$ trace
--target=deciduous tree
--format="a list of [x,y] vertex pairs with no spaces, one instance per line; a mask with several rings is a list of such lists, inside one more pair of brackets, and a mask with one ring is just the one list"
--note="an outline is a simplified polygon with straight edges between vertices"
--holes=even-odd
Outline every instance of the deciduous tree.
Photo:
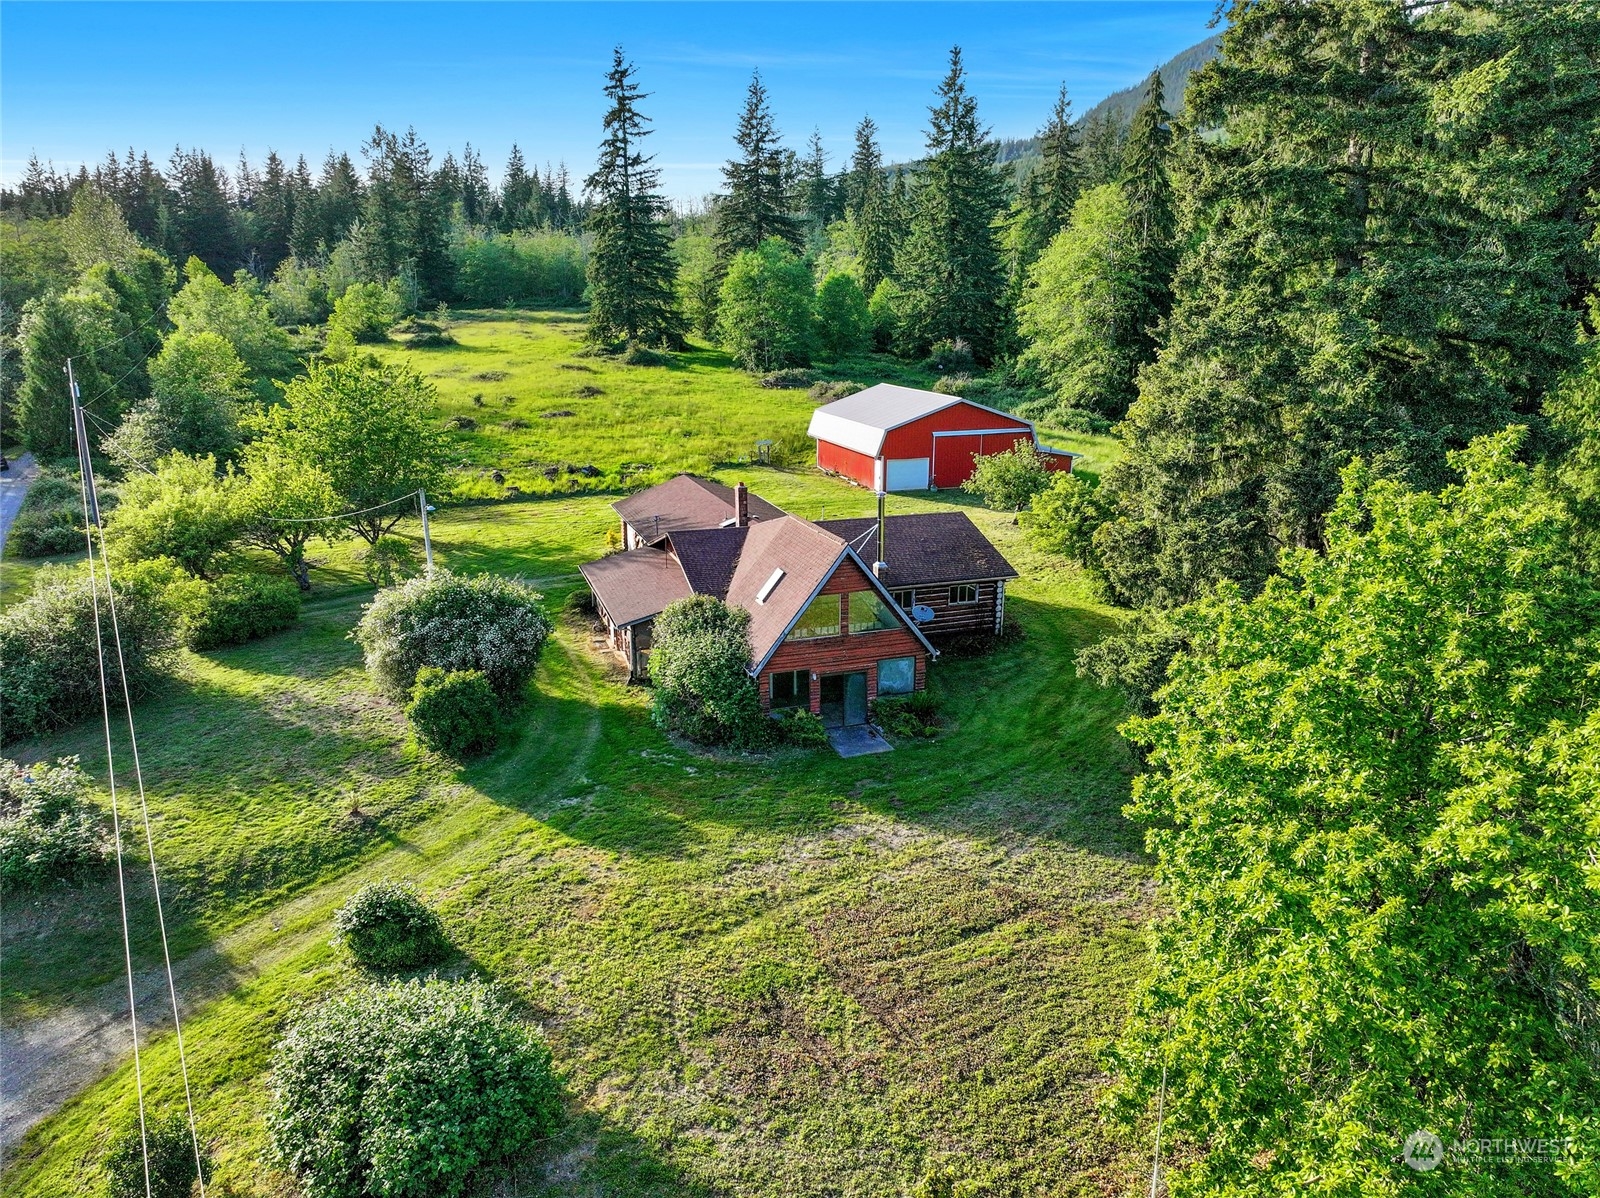
[[1112,1115],[1148,1133],[1158,1097],[1182,1166],[1172,1181],[1187,1194],[1398,1193],[1416,1178],[1400,1157],[1408,1136],[1422,1130],[1452,1141],[1524,1137],[1571,1138],[1575,1151],[1548,1159],[1511,1152],[1445,1160],[1438,1174],[1452,1193],[1572,1196],[1594,1192],[1595,1160],[1583,1148],[1600,1122],[1600,1063],[1594,1037],[1600,969],[1600,908],[1595,904],[1600,736],[1595,670],[1600,590],[1575,564],[1572,520],[1517,461],[1518,430],[1482,439],[1453,460],[1464,480],[1435,494],[1411,490],[1354,464],[1327,521],[1327,552],[1286,551],[1281,570],[1253,600],[1230,582],[1177,618],[1193,645],[1173,660],[1157,714],[1125,726],[1154,768],[1136,781],[1131,816],[1147,823],[1163,898],[1151,966],[1117,1050]]
[[345,511],[360,512],[349,520],[348,528],[371,546],[402,519],[416,514],[415,504],[404,503],[420,489],[438,491],[446,476],[447,448],[436,421],[434,388],[408,367],[382,364],[368,358],[338,363],[313,363],[307,374],[284,388],[281,402],[265,412],[256,424],[262,441],[286,460],[319,470],[333,487]]

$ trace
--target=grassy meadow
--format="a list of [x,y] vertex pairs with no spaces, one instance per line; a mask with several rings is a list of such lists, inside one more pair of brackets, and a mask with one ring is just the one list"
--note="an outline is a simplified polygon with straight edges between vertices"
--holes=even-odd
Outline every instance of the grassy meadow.
[[[568,1125],[483,1188],[483,1195],[663,1195],[1124,1194],[1138,1191],[1146,1146],[1111,1142],[1095,1116],[1099,1044],[1114,1034],[1145,959],[1140,929],[1152,910],[1152,878],[1136,831],[1120,818],[1133,765],[1116,734],[1117,700],[1074,674],[1071,654],[1111,626],[1072,568],[1032,551],[1011,519],[947,493],[892,498],[891,512],[964,506],[1021,572],[1007,606],[1025,634],[988,657],[939,661],[929,673],[946,725],[937,739],[846,762],[826,752],[707,757],[668,742],[648,720],[648,692],[627,686],[582,619],[563,615],[531,690],[495,753],[461,768],[422,750],[367,680],[349,632],[366,597],[346,545],[329,548],[299,625],[254,645],[184,658],[177,678],[139,708],[141,747],[178,973],[198,1116],[219,1162],[212,1194],[267,1197],[293,1189],[261,1164],[272,1044],[295,1011],[363,977],[330,942],[332,911],[366,879],[413,880],[439,909],[459,953],[444,971],[501,982],[549,1037],[571,1099]],[[472,394],[517,396],[475,429],[452,433],[473,469],[517,467],[536,492],[550,462],[704,470],[806,516],[867,514],[873,497],[809,469],[741,465],[755,439],[805,429],[806,393],[765,390],[707,350],[671,367],[634,367],[579,357],[574,313],[496,313],[456,324],[459,348],[382,351],[414,360],[438,385],[445,416],[478,413]],[[0,998],[9,1018],[46,1025],[115,995],[122,968],[115,885],[6,901]],[[578,584],[577,565],[603,552],[615,490],[441,508],[433,524],[435,555],[452,569],[511,573],[536,581],[554,611]],[[133,1109],[132,1065],[125,1060],[32,1129],[6,1164],[5,1192],[28,1197],[100,1193],[99,1159],[112,1129]],[[181,1101],[173,1036],[155,1030],[142,1060],[148,1097],[159,1108]],[[22,760],[76,753],[103,778],[101,731],[85,725],[7,751]],[[159,959],[146,884],[133,885],[134,955],[140,986],[154,986]],[[1109,442],[1052,436],[1103,466]],[[25,585],[28,568],[5,563],[7,595]],[[840,376],[880,381],[869,359]]]

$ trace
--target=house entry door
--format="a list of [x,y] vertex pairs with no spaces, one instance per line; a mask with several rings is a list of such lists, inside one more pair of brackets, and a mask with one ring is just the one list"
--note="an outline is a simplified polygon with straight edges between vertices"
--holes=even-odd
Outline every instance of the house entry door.
[[835,728],[866,724],[867,718],[866,675],[863,671],[858,673],[827,675],[822,678],[820,687],[821,713],[825,726]]
[[844,713],[846,726],[860,725],[867,723],[867,690],[865,673],[853,673],[846,676]]

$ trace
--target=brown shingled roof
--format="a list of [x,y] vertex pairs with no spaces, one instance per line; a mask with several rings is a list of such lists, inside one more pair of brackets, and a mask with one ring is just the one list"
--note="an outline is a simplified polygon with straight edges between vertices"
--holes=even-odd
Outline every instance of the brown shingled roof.
[[[716,528],[734,516],[734,490],[724,484],[686,474],[680,474],[665,482],[618,501],[611,506],[636,531],[653,542],[661,536],[686,529]],[[748,511],[751,522],[776,520],[786,515],[781,509],[753,494],[748,494]]]
[[655,548],[640,548],[609,556],[580,566],[580,570],[598,600],[615,625],[626,626],[657,615],[670,603],[694,594],[678,562],[664,550]]
[[[964,512],[937,512],[887,516],[884,547],[889,569],[880,578],[891,589],[941,585],[946,583],[1018,577],[1017,573]],[[877,554],[876,517],[817,521],[818,525],[846,541],[869,563]]]
[[[751,526],[728,588],[726,600],[751,612],[750,636],[755,663],[763,661],[829,574],[846,549],[842,539],[810,522],[787,515],[781,519]],[[758,601],[757,596],[778,568],[785,574],[763,603]]]
[[713,595],[725,600],[737,564],[751,526],[680,530],[670,535],[670,548],[677,556],[683,572],[696,593]]

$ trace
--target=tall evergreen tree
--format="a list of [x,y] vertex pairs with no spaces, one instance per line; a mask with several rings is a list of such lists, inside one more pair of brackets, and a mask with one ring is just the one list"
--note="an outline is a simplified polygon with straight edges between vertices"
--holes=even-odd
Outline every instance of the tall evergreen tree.
[[197,256],[213,270],[230,277],[241,261],[241,254],[225,175],[204,150],[174,150],[170,165],[176,194],[174,221],[175,248],[182,257]]
[[764,86],[757,71],[752,78],[734,138],[741,154],[724,165],[723,175],[727,190],[716,206],[714,232],[718,251],[725,261],[741,250],[756,250],[768,237],[778,237],[797,249],[802,244],[798,222],[790,215],[788,171],[780,136],[772,117]]
[[460,199],[463,219],[470,225],[476,226],[487,222],[491,193],[485,166],[469,141],[465,146],[461,166]]
[[1121,177],[1122,166],[1121,162],[1126,131],[1113,112],[1106,111],[1098,115],[1091,115],[1084,121],[1079,158],[1081,170],[1080,186],[1086,189],[1117,181]]
[[254,249],[259,261],[258,268],[263,277],[268,277],[289,254],[293,212],[292,181],[276,151],[270,150],[260,177],[254,216]]
[[601,344],[616,341],[675,342],[682,337],[682,321],[676,305],[676,270],[665,221],[668,211],[666,202],[656,189],[661,175],[641,146],[650,133],[649,120],[636,107],[646,96],[635,81],[635,70],[618,46],[604,91],[612,104],[604,119],[604,134],[595,171],[584,182],[594,202],[587,221],[593,240],[587,267],[590,298],[589,337]]
[[937,91],[941,101],[931,109],[925,170],[914,197],[914,217],[900,256],[899,275],[905,291],[902,336],[907,347],[919,351],[943,340],[965,339],[980,362],[991,359],[1002,330],[1001,298],[1006,280],[994,223],[1004,201],[1004,181],[995,168],[996,149],[978,120],[976,100],[969,94],[959,46],[951,50],[949,71]]
[[[1164,86],[1159,70],[1148,78],[1145,98],[1132,119],[1122,158],[1121,190],[1127,203],[1133,244],[1138,247],[1138,262],[1135,270],[1145,297],[1145,311],[1139,314],[1139,326],[1151,331],[1170,309],[1172,278],[1175,267],[1175,219],[1173,189],[1168,170],[1172,134],[1168,124],[1170,117],[1164,107]],[[1154,341],[1151,336],[1146,357],[1153,356]]]
[[1072,217],[1073,206],[1081,189],[1077,142],[1067,90],[1063,83],[1048,122],[1039,134],[1040,162],[1026,177],[1014,206],[1008,230],[1012,295],[1019,295],[1025,273],[1053,237],[1066,228]]
[[881,153],[877,140],[877,127],[870,116],[864,116],[855,131],[855,145],[845,186],[845,207],[848,215],[859,220],[871,194],[886,187]]
[[827,173],[827,156],[818,130],[814,129],[807,142],[807,153],[800,163],[800,172],[797,209],[803,214],[809,236],[818,237],[835,216],[836,211],[834,183]]
[[1227,128],[1225,139],[1179,136],[1185,246],[1160,358],[1146,370],[1126,422],[1128,453],[1110,475],[1118,513],[1097,535],[1108,574],[1122,599],[1162,604],[1185,602],[1221,577],[1259,588],[1284,546],[1319,548],[1341,467],[1356,455],[1412,486],[1439,487],[1451,477],[1445,453],[1508,423],[1538,424],[1540,398],[1575,358],[1578,301],[1596,277],[1584,199],[1600,154],[1600,10],[1582,2],[1411,7],[1389,0],[1266,3],[1238,0],[1229,10],[1222,57],[1191,78],[1187,99],[1194,128]]
[[380,248],[385,273],[394,277],[414,277],[418,294],[410,299],[441,297],[449,293],[453,267],[445,243],[445,216],[430,168],[431,155],[412,128],[402,138],[379,127],[363,148],[369,163],[369,178],[362,208],[362,221],[374,245]]
[[501,186],[501,226],[503,231],[512,231],[524,227],[537,185],[535,179],[529,173],[519,146],[514,143],[509,154]]

